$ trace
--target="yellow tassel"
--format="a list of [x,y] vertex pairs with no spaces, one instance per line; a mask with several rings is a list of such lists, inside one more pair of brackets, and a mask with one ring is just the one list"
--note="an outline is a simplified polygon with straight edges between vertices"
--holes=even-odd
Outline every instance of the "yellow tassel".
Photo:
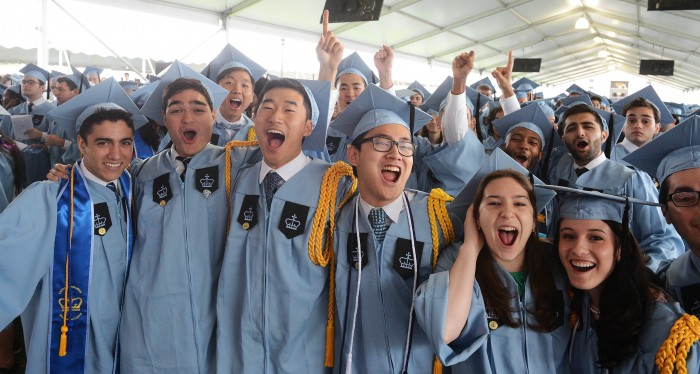
[[446,203],[451,201],[454,199],[441,189],[432,189],[428,199],[428,208],[433,250],[432,265],[433,271],[435,270],[439,253],[440,246],[438,228],[438,224],[445,238],[445,244],[449,243],[455,238],[454,230],[447,210]]
[[249,141],[231,140],[225,147],[225,185],[227,197],[227,224],[226,229],[228,233],[230,226],[231,215],[230,213],[232,181],[231,180],[231,151],[233,148],[240,147],[257,146],[259,145],[257,141]]
[[254,127],[251,127],[248,132],[247,135],[247,141],[255,141],[256,139],[256,133],[254,129]]
[[66,356],[67,352],[67,337],[68,327],[64,325],[64,326],[61,327],[61,332],[59,344],[59,356],[62,357]]
[[433,367],[433,374],[442,374],[442,365],[438,359],[439,358],[435,357]]
[[[338,184],[343,176],[351,179],[351,186],[337,208],[342,207],[353,195],[357,186],[357,182],[353,175],[351,166],[343,162],[335,162],[325,173],[322,179],[319,198],[311,229],[309,240],[308,254],[312,263],[325,267],[330,264],[329,278],[328,311],[326,333],[326,345],[324,365],[328,367],[333,367],[334,355],[334,311],[335,277],[335,259],[333,246],[336,208],[335,203]],[[327,232],[325,247],[323,243],[324,232]],[[326,231],[326,223],[327,219],[329,223]]]
[[686,359],[691,346],[700,339],[700,322],[697,317],[687,314],[683,314],[674,324],[670,331],[669,336],[660,347],[657,353],[655,362],[660,374],[673,374],[674,366],[678,374],[687,374]]

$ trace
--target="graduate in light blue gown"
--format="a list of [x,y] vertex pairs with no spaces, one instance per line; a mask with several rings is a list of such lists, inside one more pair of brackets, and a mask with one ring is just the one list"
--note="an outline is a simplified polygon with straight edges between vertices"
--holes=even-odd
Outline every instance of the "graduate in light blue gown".
[[689,319],[695,319],[690,324],[700,325],[695,317],[686,319],[681,308],[657,285],[649,281],[653,275],[644,265],[643,254],[629,228],[628,220],[631,201],[618,196],[588,196],[576,193],[565,196],[560,202],[558,232],[556,240],[560,260],[568,276],[571,287],[570,298],[572,315],[568,318],[571,329],[568,356],[571,373],[648,373],[665,372],[660,365],[657,369],[657,352],[668,352],[673,348],[672,362],[680,356],[675,354],[678,349],[688,354],[686,361],[688,373],[697,373],[700,369],[700,353],[697,343],[683,347],[676,346],[679,342],[664,342],[668,337],[681,338],[683,329],[670,329],[679,318],[684,326]]
[[113,102],[129,107],[130,101],[122,91],[120,98],[100,93],[99,85],[95,91],[76,99],[56,113],[56,118],[71,139],[76,139],[85,156],[72,167],[70,178],[60,183],[38,182],[26,189],[0,216],[0,248],[5,258],[0,263],[0,288],[5,296],[0,303],[0,324],[3,328],[17,316],[21,316],[26,344],[28,373],[116,373],[117,335],[124,287],[132,250],[131,209],[131,179],[125,168],[129,165],[133,151],[133,130],[135,123],[142,124],[146,121],[132,104],[129,113]]
[[[48,146],[50,157],[50,165],[61,163],[73,164],[81,156],[76,143],[66,138],[65,130],[54,121],[49,121],[49,125],[47,133],[42,135],[43,142]],[[71,74],[56,78],[57,85],[53,92],[56,97],[56,102],[59,106],[77,96],[88,88],[88,82],[87,78],[81,74]]]
[[288,79],[269,81],[261,94],[255,121],[255,128],[263,159],[247,163],[240,168],[232,188],[230,225],[222,264],[217,297],[217,373],[245,372],[268,373],[326,373],[333,362],[333,355],[326,352],[326,343],[332,344],[333,330],[326,327],[329,313],[328,294],[333,255],[332,249],[323,247],[331,239],[327,236],[333,221],[337,207],[350,191],[352,176],[350,167],[343,163],[332,164],[303,155],[302,139],[321,129],[314,128],[314,96],[297,81]]
[[[608,136],[603,120],[598,113],[586,105],[578,104],[566,110],[560,123],[563,133],[563,138],[569,153],[562,156],[549,174],[550,183],[580,189],[590,189],[617,195],[624,195],[647,201],[658,201],[658,192],[648,174],[634,170],[606,158],[601,148]],[[636,204],[631,209],[630,228],[640,243],[643,253],[648,256],[647,266],[655,272],[662,274],[670,262],[684,252],[682,240],[672,226],[666,223],[661,211],[658,207]]]
[[[334,246],[337,266],[335,278],[335,357],[334,372],[371,373],[431,372],[434,359],[432,347],[428,343],[425,332],[415,323],[413,298],[416,288],[433,271],[438,252],[452,240],[453,230],[445,205],[450,198],[444,192],[436,190],[431,193],[404,189],[412,168],[415,148],[412,139],[411,128],[422,126],[431,120],[430,116],[392,95],[379,89],[369,88],[334,121],[333,126],[351,141],[348,158],[358,177],[359,194],[343,208],[337,222]],[[376,213],[381,221],[374,221]]]
[[666,273],[666,288],[676,300],[680,302],[687,312],[700,317],[700,229],[700,206],[698,199],[700,188],[700,117],[692,116],[680,124],[626,157],[625,160],[637,168],[655,176],[660,183],[659,201],[663,205],[662,210],[667,221],[673,225],[685,242],[688,250],[671,263]]
[[122,344],[120,364],[123,373],[210,373],[214,371],[216,318],[215,313],[216,285],[223,253],[228,213],[224,148],[209,144],[216,109],[228,92],[198,73],[176,61],[169,68],[141,110],[144,115],[167,127],[173,139],[173,146],[144,161],[136,162],[131,169],[135,180],[134,197],[136,211],[137,233],[133,260],[125,293],[124,309],[120,333]]
[[[535,232],[536,215],[555,194],[551,191],[534,187],[527,177],[530,173],[498,148],[489,158],[448,208],[457,215],[465,218],[463,244],[449,248],[440,255],[437,271],[420,287],[416,301],[418,322],[429,333],[428,338],[443,363],[451,367],[451,373],[565,373],[569,370],[565,355],[566,343],[569,333],[564,319],[567,311],[565,278],[558,269],[554,251],[545,243],[539,241]],[[542,183],[532,176],[536,186]]]
[[24,159],[21,151],[12,139],[0,132],[0,213],[11,203],[15,196],[21,192],[25,183],[25,172]]

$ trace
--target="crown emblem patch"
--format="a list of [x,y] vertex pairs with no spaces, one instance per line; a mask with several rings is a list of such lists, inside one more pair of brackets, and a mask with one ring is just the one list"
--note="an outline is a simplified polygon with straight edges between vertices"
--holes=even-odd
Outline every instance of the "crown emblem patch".
[[94,215],[93,219],[94,229],[94,235],[104,236],[110,228],[112,224],[112,221],[109,212],[108,206],[106,202],[94,204],[93,209]]
[[289,239],[293,238],[304,233],[306,228],[306,223],[310,207],[287,201],[284,206],[282,212],[278,227],[281,232]]
[[163,208],[172,197],[172,190],[170,184],[169,178],[171,173],[166,173],[156,178],[153,182],[152,191],[152,197],[154,202],[158,204]]
[[208,199],[214,191],[215,192],[218,188],[218,184],[219,170],[218,165],[200,169],[196,169],[195,174],[196,185],[196,189],[201,192],[204,197]]

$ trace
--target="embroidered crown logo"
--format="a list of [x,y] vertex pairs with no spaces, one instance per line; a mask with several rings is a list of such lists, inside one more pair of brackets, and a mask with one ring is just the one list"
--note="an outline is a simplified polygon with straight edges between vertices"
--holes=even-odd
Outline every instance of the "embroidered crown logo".
[[335,144],[332,142],[328,142],[326,145],[328,152],[333,152],[335,149]]
[[99,215],[100,214],[95,214],[94,221],[94,227],[96,228],[100,228],[105,226],[106,224],[106,218]]
[[200,179],[200,182],[203,188],[208,189],[212,187],[215,180],[211,178],[210,178],[208,174],[207,174],[203,177],[205,178]]
[[404,256],[399,259],[400,265],[401,268],[406,269],[413,269],[413,261],[412,254],[409,252]]
[[244,221],[248,222],[252,222],[254,217],[254,213],[252,210],[252,205],[251,207],[250,207],[243,213],[243,217]]
[[158,197],[161,199],[163,199],[167,197],[168,190],[166,186],[164,185],[162,185],[160,189],[157,192]]
[[352,262],[356,263],[360,261],[360,257],[361,255],[356,247],[352,252]]
[[295,215],[293,215],[289,218],[288,218],[285,220],[286,228],[292,230],[297,230],[301,223],[296,218],[298,217]]

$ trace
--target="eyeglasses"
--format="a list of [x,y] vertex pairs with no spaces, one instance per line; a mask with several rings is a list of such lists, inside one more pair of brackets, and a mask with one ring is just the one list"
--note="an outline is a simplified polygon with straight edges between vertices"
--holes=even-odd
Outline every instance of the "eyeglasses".
[[676,207],[688,207],[692,206],[697,205],[700,199],[700,191],[682,191],[676,192],[668,195],[668,199],[673,202]]
[[381,152],[389,152],[395,144],[398,150],[399,154],[406,157],[412,157],[414,153],[415,149],[415,145],[411,141],[405,140],[395,141],[384,136],[376,136],[368,138],[362,139],[360,143],[364,143],[370,141],[372,142],[374,150]]
[[39,82],[31,80],[22,80],[21,83],[23,85],[27,85],[31,86],[37,84],[39,84]]

